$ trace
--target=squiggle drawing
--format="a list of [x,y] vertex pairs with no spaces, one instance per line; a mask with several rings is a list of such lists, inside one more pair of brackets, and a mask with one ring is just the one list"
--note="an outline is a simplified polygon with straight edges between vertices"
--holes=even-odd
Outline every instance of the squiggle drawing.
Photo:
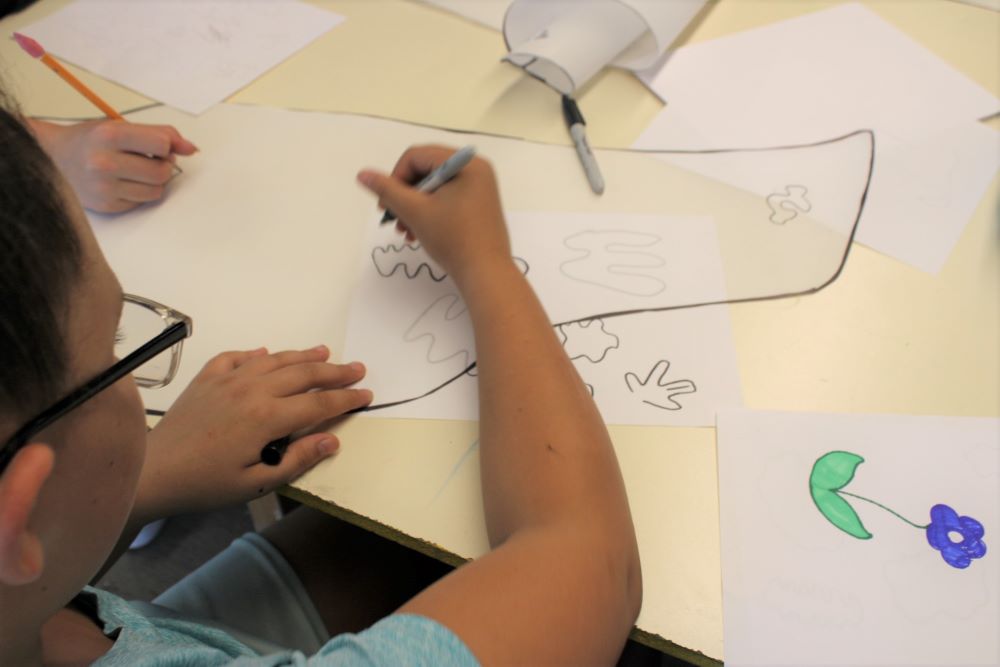
[[463,357],[463,366],[469,366],[473,359],[472,351],[463,347],[450,350],[441,350],[442,345],[434,332],[442,329],[442,323],[446,325],[466,314],[468,310],[458,294],[447,294],[434,301],[428,308],[424,310],[403,335],[403,340],[408,343],[412,343],[424,338],[429,338],[425,359],[430,363],[435,364],[446,362],[458,356]]
[[930,508],[930,523],[923,525],[918,525],[878,502],[843,490],[853,480],[857,467],[865,460],[860,455],[844,451],[832,451],[825,454],[814,463],[809,480],[810,494],[815,505],[824,517],[840,530],[858,539],[870,539],[874,536],[866,529],[856,511],[843,496],[854,498],[874,505],[888,512],[913,527],[925,531],[927,542],[934,550],[939,551],[946,564],[958,569],[967,568],[973,560],[984,557],[988,549],[983,541],[984,527],[980,522],[970,516],[959,516],[955,510],[944,504],[936,504]]
[[784,191],[771,194],[765,199],[771,210],[770,221],[775,224],[783,225],[797,217],[799,213],[805,213],[810,211],[812,206],[806,197],[808,190],[804,185],[787,185]]
[[666,260],[660,255],[637,249],[651,247],[661,242],[663,238],[649,233],[618,230],[604,231],[588,230],[570,236],[563,240],[565,247],[581,255],[561,263],[559,269],[562,274],[573,280],[601,287],[634,296],[652,297],[666,290],[666,285],[660,278],[649,274],[656,269],[665,266]]
[[390,244],[373,248],[371,255],[373,263],[378,273],[384,277],[391,277],[401,268],[406,278],[413,280],[418,278],[423,271],[435,282],[442,282],[448,276],[439,268],[431,265],[423,254],[418,252],[421,248],[420,244],[414,243]]
[[606,330],[605,323],[603,319],[596,319],[583,322],[573,322],[557,326],[556,329],[562,340],[563,346],[571,360],[584,359],[593,363],[598,363],[604,360],[610,351],[619,348],[620,340],[617,335]]
[[[666,360],[659,360],[644,379],[640,380],[636,374],[629,372],[625,374],[625,382],[630,392],[650,397],[643,398],[642,402],[661,409],[675,411],[684,408],[675,398],[675,396],[695,393],[697,388],[693,381],[686,379],[682,380],[668,381],[666,376],[670,368],[670,362]],[[654,375],[657,375],[655,383],[650,383]]]

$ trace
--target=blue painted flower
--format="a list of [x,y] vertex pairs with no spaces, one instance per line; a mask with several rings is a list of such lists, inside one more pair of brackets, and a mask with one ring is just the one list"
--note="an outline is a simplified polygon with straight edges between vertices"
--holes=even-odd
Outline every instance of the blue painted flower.
[[[945,504],[935,504],[930,511],[931,522],[926,529],[926,535],[930,546],[941,552],[943,558],[950,566],[961,569],[968,567],[972,560],[983,557],[987,550],[983,541],[984,529],[980,522],[968,516],[959,516],[955,510]],[[961,536],[961,540],[957,542],[953,541],[951,536],[953,533]]]

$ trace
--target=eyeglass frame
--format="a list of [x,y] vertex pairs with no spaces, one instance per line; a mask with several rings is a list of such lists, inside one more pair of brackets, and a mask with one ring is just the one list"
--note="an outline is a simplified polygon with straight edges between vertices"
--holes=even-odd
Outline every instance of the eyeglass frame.
[[173,354],[170,366],[164,379],[160,381],[145,381],[137,384],[148,388],[163,387],[173,379],[180,361],[180,344],[193,333],[192,319],[187,315],[150,299],[129,294],[123,294],[124,300],[154,311],[168,322],[164,330],[128,355],[60,399],[41,412],[16,431],[0,448],[0,472],[2,472],[20,449],[24,447],[33,436],[153,358],[177,345],[178,349]]

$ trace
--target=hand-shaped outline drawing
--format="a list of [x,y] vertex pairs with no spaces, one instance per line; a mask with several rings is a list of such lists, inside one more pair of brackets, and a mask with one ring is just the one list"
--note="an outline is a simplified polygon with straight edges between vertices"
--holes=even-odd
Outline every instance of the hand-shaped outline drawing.
[[[647,388],[645,393],[652,396],[665,393],[668,405],[663,405],[647,399],[642,399],[642,402],[657,408],[674,411],[682,409],[682,405],[673,398],[679,395],[695,393],[697,388],[694,382],[688,379],[671,381],[666,381],[666,376],[670,368],[670,362],[666,360],[659,360],[646,376],[644,380],[640,380],[636,374],[629,372],[625,374],[625,382],[630,392],[637,393],[639,388]],[[659,372],[655,384],[650,384],[651,379]]]

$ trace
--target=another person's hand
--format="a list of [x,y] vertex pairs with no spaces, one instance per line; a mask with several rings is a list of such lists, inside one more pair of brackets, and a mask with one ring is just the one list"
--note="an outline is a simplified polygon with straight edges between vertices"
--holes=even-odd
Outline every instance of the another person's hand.
[[268,353],[265,349],[243,352],[224,352],[208,362],[148,436],[147,451],[134,511],[144,522],[177,513],[203,511],[250,500],[296,478],[335,452],[339,445],[336,436],[323,432],[309,434],[292,440],[278,466],[262,464],[260,457],[262,446],[273,440],[315,426],[372,402],[370,390],[349,388],[366,374],[362,364],[328,364],[329,352],[323,345],[309,350]]
[[115,213],[129,210],[143,203],[157,201],[163,197],[166,183],[173,177],[174,155],[189,156],[199,149],[170,126],[136,124],[115,120],[88,121],[69,125],[62,125],[31,119],[28,123],[41,144],[71,185],[84,206],[96,212]]
[[433,193],[422,193],[411,185],[448,159],[456,151],[442,146],[418,146],[408,149],[398,161],[391,175],[365,169],[358,174],[359,181],[379,197],[379,205],[392,210],[399,218],[397,227],[411,239],[416,238],[432,257],[458,281],[470,267],[481,267],[496,260],[509,264],[511,260],[511,248],[500,202],[495,176],[489,163],[476,157],[452,179]]

